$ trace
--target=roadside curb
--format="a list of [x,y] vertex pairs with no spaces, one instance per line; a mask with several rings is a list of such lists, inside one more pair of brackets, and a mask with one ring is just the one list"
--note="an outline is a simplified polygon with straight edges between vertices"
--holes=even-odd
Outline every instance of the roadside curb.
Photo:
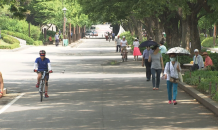
[[214,101],[205,95],[201,93],[191,86],[181,82],[180,83],[179,81],[178,86],[194,98],[200,103],[207,108],[211,110],[214,114],[218,115],[218,103]]

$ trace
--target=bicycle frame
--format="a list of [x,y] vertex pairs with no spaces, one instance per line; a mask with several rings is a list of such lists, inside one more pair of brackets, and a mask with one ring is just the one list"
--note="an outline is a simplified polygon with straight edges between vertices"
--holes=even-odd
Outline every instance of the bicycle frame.
[[40,72],[41,73],[42,73],[41,81],[40,84],[39,88],[39,92],[43,92],[44,94],[45,91],[44,86],[45,88],[44,84],[45,86],[45,77],[47,72],[45,71],[42,72],[44,73]]

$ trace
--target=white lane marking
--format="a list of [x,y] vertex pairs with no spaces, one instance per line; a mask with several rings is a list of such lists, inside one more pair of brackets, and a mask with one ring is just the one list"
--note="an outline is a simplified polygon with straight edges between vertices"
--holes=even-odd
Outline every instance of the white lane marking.
[[12,105],[20,98],[26,93],[23,93],[21,94],[9,103],[0,110],[0,114],[1,114],[6,110]]

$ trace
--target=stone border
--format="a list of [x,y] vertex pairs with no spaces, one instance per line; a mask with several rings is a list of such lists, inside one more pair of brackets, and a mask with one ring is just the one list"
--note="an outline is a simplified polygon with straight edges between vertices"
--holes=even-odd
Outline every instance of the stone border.
[[214,101],[205,95],[201,93],[191,86],[181,82],[180,83],[179,81],[178,86],[194,98],[204,106],[209,109],[215,114],[218,115],[218,103]]

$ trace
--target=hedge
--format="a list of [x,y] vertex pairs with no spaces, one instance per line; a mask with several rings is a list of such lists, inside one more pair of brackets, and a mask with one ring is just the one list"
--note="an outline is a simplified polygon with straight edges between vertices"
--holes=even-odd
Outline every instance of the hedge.
[[[0,17],[0,24],[1,30],[8,30],[14,32],[22,33],[23,34],[28,35],[29,33],[28,26],[29,28],[29,23],[28,23],[24,20],[13,19],[5,16],[1,16],[3,17]],[[38,40],[41,32],[39,27],[35,26],[30,24],[30,30],[31,38],[35,40]]]
[[216,71],[206,71],[200,70],[198,71],[190,72],[186,72],[183,77],[183,81],[188,84],[190,85],[194,85],[197,86],[197,89],[204,93],[210,94],[213,100],[218,101],[218,91],[216,90],[218,85],[218,79],[217,81],[218,76],[218,72]]
[[[214,47],[214,44],[213,37],[207,37],[209,38],[205,38],[202,42],[201,45],[204,47]],[[217,40],[216,38],[215,43],[218,43],[218,39]]]
[[4,42],[8,43],[8,45],[1,45],[0,43],[0,49],[12,49],[20,47],[20,43],[19,40],[16,39],[3,33],[2,34],[2,38]]
[[36,41],[35,40],[34,45],[37,46],[43,45],[43,42],[41,41]]
[[5,34],[20,38],[21,39],[26,40],[26,43],[29,45],[33,45],[34,44],[34,40],[26,35],[21,33],[9,31],[7,30],[2,30],[2,33],[6,33]]

